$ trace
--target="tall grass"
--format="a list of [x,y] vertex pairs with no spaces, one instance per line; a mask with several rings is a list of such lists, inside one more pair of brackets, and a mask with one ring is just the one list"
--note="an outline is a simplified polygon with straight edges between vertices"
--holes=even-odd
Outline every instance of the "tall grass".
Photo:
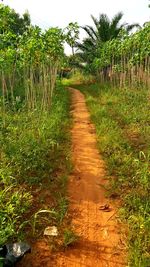
[[94,85],[79,85],[75,87],[78,88],[85,94],[88,107],[91,114],[91,118],[96,127],[98,146],[104,158],[107,162],[111,183],[109,190],[110,195],[112,196],[121,198],[123,202],[121,210],[122,215],[129,225],[129,266],[140,267],[146,267],[150,266],[150,256],[149,252],[150,246],[150,237],[149,233],[150,225],[150,193],[149,189],[150,179],[149,165],[150,157],[150,104],[149,100],[150,94],[150,90],[142,88],[135,89],[123,88],[123,89],[112,87],[108,84],[99,85],[98,83]]
[[[54,94],[52,106],[49,112],[42,112],[37,109],[27,112],[22,103],[20,103],[20,107],[14,113],[9,106],[5,112],[5,123],[0,123],[0,204],[0,245],[2,245],[9,240],[21,238],[26,224],[31,223],[32,214],[42,207],[42,201],[40,198],[40,191],[43,185],[52,192],[54,188],[54,184],[61,195],[61,189],[59,185],[60,181],[60,177],[66,175],[69,166],[69,156],[68,152],[69,136],[69,92],[61,86],[58,86]],[[3,114],[1,110],[0,116],[0,120],[3,121]],[[48,201],[47,205],[52,206],[51,199]],[[43,199],[44,207],[46,206],[46,200]]]

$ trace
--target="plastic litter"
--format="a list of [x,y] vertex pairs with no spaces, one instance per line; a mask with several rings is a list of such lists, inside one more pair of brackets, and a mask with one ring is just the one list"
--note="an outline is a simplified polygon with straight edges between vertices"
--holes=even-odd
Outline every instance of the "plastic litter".
[[4,245],[1,249],[0,247],[0,258],[4,259],[3,260],[2,266],[5,267],[15,267],[15,265],[26,253],[31,252],[31,247],[26,243],[22,242],[18,242],[16,243]]
[[44,233],[44,235],[49,236],[58,236],[58,232],[57,227],[53,226],[47,226],[49,227],[45,228]]

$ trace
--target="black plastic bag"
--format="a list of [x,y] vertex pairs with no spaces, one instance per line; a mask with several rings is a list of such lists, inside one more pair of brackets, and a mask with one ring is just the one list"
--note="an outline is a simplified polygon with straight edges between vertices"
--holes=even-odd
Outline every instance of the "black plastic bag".
[[31,252],[31,247],[26,243],[22,242],[18,242],[18,243],[9,244],[5,245],[1,248],[0,249],[0,258],[3,258],[3,267],[14,267],[17,261],[18,262],[27,252]]

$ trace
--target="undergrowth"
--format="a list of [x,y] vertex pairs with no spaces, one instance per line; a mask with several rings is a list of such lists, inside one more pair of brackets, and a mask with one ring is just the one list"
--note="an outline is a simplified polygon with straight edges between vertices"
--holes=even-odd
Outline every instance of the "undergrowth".
[[67,86],[79,84],[90,84],[94,82],[95,80],[94,76],[90,75],[91,74],[86,74],[78,70],[74,69],[75,70],[71,73],[70,73],[68,78],[63,78],[61,82],[64,86]]
[[78,85],[74,87],[79,89],[85,94],[88,107],[91,114],[91,118],[96,127],[98,146],[108,164],[108,169],[111,181],[111,186],[109,189],[110,195],[118,197],[124,201],[121,210],[122,217],[126,219],[129,226],[129,266],[138,267],[146,267],[150,266],[150,237],[149,233],[150,227],[150,174],[149,170],[150,156],[150,90],[143,88],[137,88],[133,89],[127,88],[113,88],[108,84],[103,85],[96,84],[92,85]]
[[[45,215],[45,217],[40,216],[40,226],[34,221],[35,215],[39,210],[55,209],[58,218],[55,218],[55,224],[62,221],[65,215],[67,208],[66,191],[67,176],[71,167],[69,151],[70,141],[69,129],[70,125],[69,108],[69,103],[70,99],[69,92],[59,85],[56,89],[53,99],[50,112],[42,112],[35,110],[31,112],[27,112],[21,102],[17,111],[13,112],[9,106],[4,114],[0,112],[0,202],[0,246],[9,241],[17,240],[25,238],[26,232],[31,236],[31,228],[38,228],[42,231],[37,233],[43,235],[44,227],[49,224],[52,217]],[[59,192],[59,198],[56,198],[56,192]]]

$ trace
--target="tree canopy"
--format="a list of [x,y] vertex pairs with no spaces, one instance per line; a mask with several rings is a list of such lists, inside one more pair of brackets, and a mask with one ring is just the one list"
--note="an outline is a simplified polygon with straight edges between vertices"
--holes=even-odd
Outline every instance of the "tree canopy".
[[80,56],[82,60],[88,63],[95,57],[97,53],[97,49],[101,46],[106,42],[113,39],[118,38],[119,38],[121,32],[124,31],[129,34],[134,27],[139,27],[139,25],[137,24],[132,24],[130,25],[126,23],[121,24],[121,20],[123,16],[123,12],[119,12],[110,20],[108,16],[105,14],[100,14],[98,19],[93,16],[91,16],[92,20],[94,24],[94,27],[92,26],[87,25],[83,27],[84,31],[86,32],[87,36],[83,41],[82,43],[78,43],[77,45]]

